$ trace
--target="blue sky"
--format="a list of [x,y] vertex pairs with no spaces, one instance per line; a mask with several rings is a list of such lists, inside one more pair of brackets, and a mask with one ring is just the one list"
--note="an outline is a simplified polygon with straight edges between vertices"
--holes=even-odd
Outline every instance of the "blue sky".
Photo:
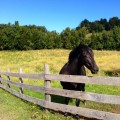
[[82,20],[87,19],[90,21],[99,20],[101,19],[99,18],[106,18],[108,19],[114,16],[116,16],[120,18],[120,0],[0,0],[0,24],[5,23],[5,24],[9,22],[12,23],[16,22],[14,21],[19,21],[20,25],[33,25],[33,24],[41,26],[45,26],[49,31],[56,30],[57,32],[61,32],[62,31],[67,27],[74,28],[78,26]]

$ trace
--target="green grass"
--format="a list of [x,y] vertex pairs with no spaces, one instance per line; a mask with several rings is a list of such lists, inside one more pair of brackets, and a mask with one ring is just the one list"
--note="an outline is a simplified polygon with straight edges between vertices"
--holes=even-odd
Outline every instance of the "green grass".
[[[47,63],[50,67],[50,72],[56,74],[58,74],[63,65],[67,62],[68,56],[70,51],[68,50],[35,50],[33,51],[1,51],[0,54],[0,65],[1,71],[7,71],[7,68],[10,68],[11,72],[18,72],[20,67],[22,67],[24,73],[43,73],[44,64]],[[74,119],[72,117],[66,118],[61,114],[57,113],[49,112],[45,113],[45,111],[40,107],[17,98],[14,96],[0,89],[0,117],[1,115],[0,120],[52,120],[70,120]],[[94,76],[119,76],[120,78],[120,61],[119,63],[120,57],[120,52],[118,51],[94,51],[95,55],[95,59],[100,69],[99,73]],[[120,87],[101,85],[86,85],[86,91],[89,92],[104,94],[119,95],[120,95]],[[86,106],[81,102],[80,106],[95,109],[107,111],[112,112],[120,113],[120,105],[115,105],[105,104],[87,101],[87,105]],[[28,90],[24,90],[24,93],[28,95],[36,97],[42,99],[44,99],[44,94],[42,93],[35,92]],[[34,85],[43,86],[44,82],[43,81],[27,79],[23,79],[25,84],[30,84]],[[52,101],[57,102],[63,103],[65,98],[57,96],[52,96]],[[59,82],[52,82],[52,87],[58,88],[62,88]],[[70,103],[71,105],[75,105],[75,101],[73,98]],[[87,75],[92,75],[89,70],[85,69],[87,70]],[[19,79],[11,77],[11,80],[16,81]],[[14,89],[18,91],[18,88],[12,86],[12,89]],[[5,78],[7,77],[2,76]]]
[[66,116],[65,118],[62,114],[56,113],[51,112],[53,111],[47,111],[47,112],[42,108],[39,106],[34,105],[36,104],[29,103],[18,98],[16,98],[16,97],[1,89],[0,90],[0,109],[1,107],[0,112],[0,120],[73,120],[73,118],[69,117],[66,119]]

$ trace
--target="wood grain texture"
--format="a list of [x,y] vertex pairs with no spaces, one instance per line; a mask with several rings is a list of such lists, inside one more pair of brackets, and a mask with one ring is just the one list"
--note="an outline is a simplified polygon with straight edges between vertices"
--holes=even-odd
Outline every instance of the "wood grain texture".
[[49,74],[45,74],[45,78],[51,80],[58,80],[68,82],[82,83],[93,84],[108,85],[116,86],[120,86],[120,77],[93,77],[83,76],[69,75],[57,75]]
[[[45,78],[44,83],[45,88],[51,88],[51,81],[50,80]],[[50,72],[49,71],[49,67],[46,63],[44,66],[44,74],[49,74]],[[45,100],[51,102],[51,95],[50,95],[47,93],[45,93]]]
[[[85,108],[67,105],[56,103],[51,102],[51,95],[55,95],[73,98],[85,99],[86,100],[104,103],[115,104],[120,104],[120,96],[112,95],[100,94],[88,92],[83,92],[70,90],[66,90],[55,88],[51,88],[51,81],[57,81],[55,80],[69,82],[83,83],[90,84],[109,85],[116,86],[120,86],[120,77],[91,77],[85,76],[67,75],[58,75],[50,74],[49,70],[49,66],[46,64],[45,63],[44,70],[44,74],[23,74],[21,69],[19,73],[11,73],[9,69],[8,72],[1,72],[0,70],[0,88],[7,90],[7,91],[16,96],[27,101],[34,103],[41,106],[45,108],[51,109],[57,111],[66,112],[74,114],[79,114],[77,115],[84,116],[90,118],[102,119],[105,120],[120,120],[120,114],[118,114],[107,112],[101,111]],[[41,100],[37,98],[36,98],[23,94],[23,89],[26,89],[35,91],[40,92],[44,92],[45,94],[45,100]],[[23,78],[34,79],[40,80],[44,80],[44,87],[31,85],[27,84],[23,84],[24,80]],[[18,92],[10,88],[10,85],[13,85],[20,88],[20,92]],[[10,80],[10,77],[15,77],[19,78],[19,84],[18,82],[14,82]],[[7,76],[8,79],[7,80],[2,78],[2,76]],[[2,82],[6,82],[8,86],[4,86],[2,83]]]
[[105,120],[120,120],[120,114],[118,114],[107,112],[95,110],[86,108],[79,107],[67,105],[55,103],[43,100],[41,100],[37,98],[32,97],[24,94],[19,94],[21,93],[14,91],[16,90],[13,90],[10,88],[4,86],[0,84],[0,87],[6,90],[12,94],[20,98],[33,103],[36,104],[37,104],[45,108],[51,109],[57,111],[66,112],[74,114],[77,114],[81,116],[85,116],[89,118],[93,118]]
[[18,73],[14,73],[0,72],[0,75],[3,75],[22,78],[36,79],[41,80],[41,79],[44,80],[52,80],[50,81],[56,80],[68,82],[82,83],[93,84],[108,85],[116,86],[120,86],[120,77],[92,77],[84,76],[68,75],[63,75],[47,74],[49,73],[43,74],[25,74],[21,73],[23,74]]

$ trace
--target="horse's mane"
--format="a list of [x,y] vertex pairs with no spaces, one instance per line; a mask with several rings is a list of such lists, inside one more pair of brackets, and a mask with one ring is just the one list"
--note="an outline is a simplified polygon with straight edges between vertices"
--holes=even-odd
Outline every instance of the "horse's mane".
[[77,58],[80,53],[82,53],[83,50],[87,48],[88,48],[88,46],[81,44],[75,48],[70,52],[69,57],[69,62],[73,61],[73,59]]

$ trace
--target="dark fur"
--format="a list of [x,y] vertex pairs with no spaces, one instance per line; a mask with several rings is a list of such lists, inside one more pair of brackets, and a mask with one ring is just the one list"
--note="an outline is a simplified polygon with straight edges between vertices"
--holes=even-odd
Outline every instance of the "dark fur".
[[[60,74],[71,75],[81,75],[85,76],[86,74],[85,67],[83,66],[85,66],[94,74],[98,72],[98,65],[97,67],[96,63],[94,59],[94,55],[93,52],[88,46],[84,45],[79,45],[79,46],[75,48],[70,52],[68,61],[62,68],[60,72]],[[65,82],[61,82],[61,84],[63,87],[63,89],[74,90],[81,91],[85,91],[85,84],[81,83],[73,83]],[[78,99],[76,99],[76,106],[79,106],[80,102],[80,100]],[[65,104],[68,104],[69,102],[69,98],[66,97],[65,100]]]

